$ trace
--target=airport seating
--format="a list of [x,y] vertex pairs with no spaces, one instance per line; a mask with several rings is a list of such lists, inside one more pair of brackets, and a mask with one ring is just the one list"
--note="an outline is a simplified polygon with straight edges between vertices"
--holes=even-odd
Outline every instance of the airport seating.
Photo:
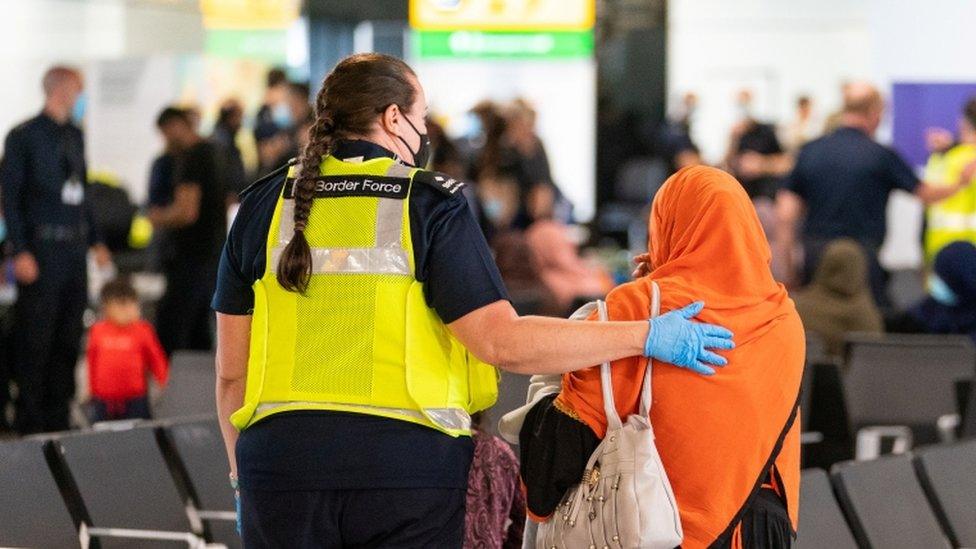
[[801,480],[799,530],[796,545],[797,549],[857,549],[857,545],[834,495],[829,476],[823,469],[807,469],[802,472]]
[[58,486],[50,471],[45,454],[49,443],[40,439],[26,439],[17,441],[8,441],[0,444],[0,531],[0,547],[32,547],[42,549],[60,549],[80,546],[79,534],[74,521],[65,504]]
[[868,461],[840,463],[833,468],[833,477],[838,498],[860,547],[868,549],[926,549],[949,548],[950,544],[929,504],[916,475],[910,455],[891,455]]
[[869,459],[880,454],[880,435],[893,434],[900,449],[905,450],[911,447],[912,441],[933,442],[952,437],[959,422],[955,397],[957,380],[972,379],[976,368],[976,351],[970,339],[964,336],[892,335],[883,336],[854,334],[848,337],[846,357],[847,371],[843,381],[846,402],[851,421],[858,432],[858,459]]
[[976,439],[947,445],[940,445],[923,448],[916,452],[915,464],[919,478],[937,516],[953,544],[958,547],[976,547]]
[[165,435],[166,444],[164,450],[171,450],[179,461],[180,471],[186,475],[190,492],[198,508],[198,514],[205,524],[213,540],[232,548],[241,547],[240,538],[236,531],[236,517],[234,495],[227,476],[228,469],[226,453],[218,423],[214,417],[196,420],[167,422],[161,428]]
[[52,440],[60,457],[59,466],[77,489],[79,499],[91,521],[81,528],[82,537],[90,536],[98,539],[103,549],[118,547],[159,547],[202,547],[202,525],[174,482],[170,469],[158,446],[154,426],[148,425],[122,430],[95,431],[65,434]]

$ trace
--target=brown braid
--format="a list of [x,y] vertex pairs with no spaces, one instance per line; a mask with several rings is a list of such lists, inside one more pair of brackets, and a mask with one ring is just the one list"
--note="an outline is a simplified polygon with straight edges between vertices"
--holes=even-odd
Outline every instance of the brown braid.
[[307,290],[312,275],[312,261],[311,250],[305,234],[314,198],[315,180],[320,174],[320,164],[338,138],[368,135],[380,114],[391,104],[395,104],[406,114],[416,99],[416,92],[410,78],[415,76],[409,66],[401,60],[391,56],[370,53],[353,55],[342,60],[325,79],[316,99],[314,124],[309,131],[309,140],[302,153],[294,193],[294,234],[280,256],[276,273],[279,284],[286,290],[303,293]]

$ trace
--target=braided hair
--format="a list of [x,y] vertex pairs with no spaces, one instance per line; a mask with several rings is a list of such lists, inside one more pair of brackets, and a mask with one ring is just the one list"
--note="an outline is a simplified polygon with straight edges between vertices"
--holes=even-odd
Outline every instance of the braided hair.
[[416,99],[416,91],[411,80],[417,78],[406,62],[391,56],[373,53],[352,55],[340,61],[324,81],[315,101],[315,120],[309,131],[309,139],[300,157],[300,167],[294,187],[294,234],[280,256],[276,273],[279,284],[286,290],[301,293],[307,290],[312,271],[311,249],[305,235],[313,202],[316,177],[320,176],[320,166],[323,158],[330,153],[336,140],[369,135],[378,117],[391,105],[396,104],[402,112],[407,113]]

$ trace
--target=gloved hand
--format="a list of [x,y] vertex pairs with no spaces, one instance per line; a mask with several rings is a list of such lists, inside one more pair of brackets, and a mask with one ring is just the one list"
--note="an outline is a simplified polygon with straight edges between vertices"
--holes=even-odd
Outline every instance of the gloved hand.
[[704,303],[699,301],[649,320],[650,328],[644,348],[644,356],[686,368],[703,375],[713,375],[716,371],[705,363],[717,366],[726,365],[728,360],[707,349],[733,349],[732,332],[719,326],[690,321],[704,309]]
[[234,495],[235,500],[236,520],[236,530],[239,536],[241,535],[242,527],[240,494],[239,490],[235,490]]

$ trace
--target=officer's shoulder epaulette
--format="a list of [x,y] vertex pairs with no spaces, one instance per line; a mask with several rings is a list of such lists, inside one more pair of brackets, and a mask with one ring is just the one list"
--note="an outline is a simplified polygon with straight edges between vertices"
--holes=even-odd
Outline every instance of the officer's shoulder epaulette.
[[457,194],[467,185],[462,181],[443,173],[425,170],[420,170],[413,176],[413,181],[426,184],[432,187],[442,194],[448,196],[452,196]]
[[266,175],[253,182],[239,193],[239,198],[242,199],[257,189],[270,182],[275,181],[282,175],[287,175],[288,170],[293,166],[297,164],[297,159],[291,159],[285,164]]

